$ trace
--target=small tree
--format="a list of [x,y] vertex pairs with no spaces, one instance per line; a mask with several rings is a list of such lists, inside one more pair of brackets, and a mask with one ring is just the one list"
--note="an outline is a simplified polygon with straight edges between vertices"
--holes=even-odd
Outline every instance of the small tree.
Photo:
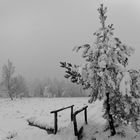
[[[95,39],[93,46],[86,44],[82,46],[74,47],[74,51],[78,52],[81,49],[83,49],[82,58],[85,58],[85,63],[81,66],[73,65],[69,63],[64,62],[60,62],[62,67],[66,69],[66,73],[65,78],[69,78],[73,82],[82,85],[84,89],[90,89],[91,93],[91,98],[88,102],[93,102],[94,100],[101,99],[105,100],[103,106],[105,111],[104,116],[107,120],[108,124],[108,128],[110,128],[111,134],[112,136],[116,134],[115,126],[119,125],[123,123],[124,124],[131,122],[134,126],[135,130],[137,130],[137,122],[139,115],[139,104],[138,100],[139,96],[139,83],[140,85],[139,79],[140,75],[138,71],[130,70],[132,71],[127,71],[126,67],[128,64],[128,60],[129,56],[133,53],[133,48],[129,47],[120,41],[120,39],[113,36],[113,24],[106,26],[105,22],[107,17],[106,15],[107,9],[103,7],[102,3],[99,9],[98,7],[99,16],[101,27],[94,33]],[[123,82],[124,84],[123,91],[120,89]]]
[[11,99],[12,100],[13,100],[12,93],[12,83],[13,75],[15,71],[15,66],[13,66],[13,63],[9,60],[8,59],[8,63],[3,66],[2,71],[2,75],[3,81],[2,82],[5,87],[7,92],[8,92],[8,94]]

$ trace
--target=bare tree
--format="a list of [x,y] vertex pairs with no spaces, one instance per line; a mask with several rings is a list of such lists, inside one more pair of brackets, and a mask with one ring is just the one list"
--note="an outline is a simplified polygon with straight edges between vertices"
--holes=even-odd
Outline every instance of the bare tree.
[[2,83],[5,87],[7,92],[8,92],[8,94],[11,99],[12,100],[13,100],[12,93],[12,83],[13,75],[15,71],[15,66],[13,66],[13,63],[9,60],[8,59],[8,63],[3,66],[2,71],[2,76],[3,80]]

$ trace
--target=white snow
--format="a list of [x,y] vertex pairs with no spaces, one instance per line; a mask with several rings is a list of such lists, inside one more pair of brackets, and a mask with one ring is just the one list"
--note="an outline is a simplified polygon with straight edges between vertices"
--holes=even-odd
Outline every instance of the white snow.
[[127,94],[127,95],[131,96],[130,93],[131,87],[130,89],[131,82],[131,78],[129,72],[125,72],[120,84],[120,93],[121,91],[123,95]]
[[[26,120],[31,118],[37,122],[35,123],[40,123],[40,124],[53,127],[53,122],[54,117],[53,114],[50,114],[50,111],[54,110],[74,104],[74,111],[86,105],[88,105],[88,125],[84,125],[84,112],[79,113],[77,116],[78,129],[80,129],[83,125],[83,136],[82,140],[93,140],[94,137],[96,137],[96,140],[105,140],[110,139],[115,140],[122,139],[120,136],[116,135],[118,136],[108,138],[108,137],[110,133],[109,131],[105,132],[103,132],[103,127],[106,122],[107,121],[102,118],[103,113],[102,102],[100,101],[96,101],[96,102],[92,104],[88,104],[88,98],[28,98],[30,99],[24,98],[26,99],[14,99],[16,100],[12,101],[9,99],[0,99],[0,140],[6,140],[10,139],[15,140],[77,140],[77,137],[74,136],[74,131],[73,124],[70,120],[70,109],[65,110],[59,113],[58,116],[58,132],[56,135],[50,134],[49,135],[46,131],[33,126],[29,126]],[[127,131],[126,132],[127,136],[123,139],[128,140],[133,138],[135,140],[135,139],[139,140],[140,138],[139,136],[128,127],[123,129]]]
[[[29,140],[36,140],[40,139],[44,140],[59,139],[55,137],[61,137],[59,133],[58,134],[57,136],[52,135],[48,135],[46,131],[40,129],[32,126],[28,126],[27,119],[32,118],[37,118],[38,122],[44,124],[48,125],[53,127],[54,120],[54,114],[50,114],[50,111],[58,109],[64,107],[74,104],[75,105],[74,110],[79,109],[77,108],[82,107],[87,104],[88,99],[86,98],[32,98],[26,99],[14,99],[16,100],[12,101],[9,99],[0,99],[0,140],[6,140],[6,138],[10,135],[14,135],[14,136],[13,140],[20,140],[24,139]],[[60,129],[70,125],[70,109],[68,109],[59,113],[58,114],[58,128]],[[68,131],[68,127],[67,130],[61,132],[63,135],[62,137],[64,137],[64,133],[66,131]],[[71,136],[73,136],[73,132],[69,131],[71,132]],[[69,128],[73,130],[73,126]]]

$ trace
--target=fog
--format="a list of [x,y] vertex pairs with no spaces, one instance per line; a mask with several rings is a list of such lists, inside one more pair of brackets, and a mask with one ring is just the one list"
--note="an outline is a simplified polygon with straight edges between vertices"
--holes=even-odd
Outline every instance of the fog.
[[27,80],[38,78],[50,77],[63,78],[64,70],[59,67],[59,62],[64,61],[71,62],[77,64],[81,63],[80,55],[72,52],[73,47],[77,45],[81,45],[87,43],[92,44],[94,40],[93,34],[100,26],[98,16],[97,9],[100,3],[104,3],[104,5],[108,7],[108,14],[107,22],[108,24],[113,23],[115,28],[115,36],[119,37],[122,41],[131,46],[135,48],[135,53],[130,61],[130,67],[140,68],[139,58],[140,58],[139,54],[140,50],[139,46],[140,42],[140,0],[132,0],[91,0],[21,0],[23,1],[15,0],[1,0],[0,3],[0,70],[0,74],[3,64],[7,63],[7,60],[10,59],[16,67],[16,73],[22,74]]

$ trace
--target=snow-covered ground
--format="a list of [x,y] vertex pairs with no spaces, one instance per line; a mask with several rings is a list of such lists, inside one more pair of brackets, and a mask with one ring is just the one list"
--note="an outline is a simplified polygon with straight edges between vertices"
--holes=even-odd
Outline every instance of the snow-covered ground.
[[50,134],[50,135],[45,131],[36,127],[30,126],[28,125],[27,120],[28,119],[33,117],[34,118],[40,123],[48,125],[53,127],[54,119],[53,121],[54,117],[53,114],[50,114],[50,111],[54,110],[74,104],[74,110],[80,109],[82,107],[86,105],[88,105],[88,125],[84,125],[84,117],[83,112],[77,115],[78,128],[79,130],[81,126],[85,126],[83,128],[83,140],[94,140],[93,137],[96,136],[96,140],[105,140],[110,139],[114,140],[123,139],[127,140],[131,139],[136,140],[140,140],[140,138],[136,133],[131,130],[133,129],[127,129],[127,135],[124,139],[119,136],[112,137],[108,138],[109,132],[103,132],[103,130],[102,129],[106,121],[102,118],[103,111],[102,110],[102,102],[100,101],[96,101],[96,102],[92,104],[88,104],[88,98],[28,98],[30,99],[24,98],[26,99],[14,99],[16,100],[12,101],[9,99],[0,99],[0,140],[6,140],[10,139],[15,140],[77,140],[77,137],[74,136],[73,124],[70,120],[70,109],[65,110],[59,113],[58,118],[58,126],[59,130],[57,134],[56,135]]
[[[34,127],[28,125],[27,120],[28,119],[32,117],[36,117],[37,118],[41,121],[51,126],[53,126],[54,120],[54,114],[50,114],[50,111],[58,109],[64,107],[74,104],[75,105],[74,110],[79,109],[77,108],[82,107],[87,104],[88,99],[86,98],[32,98],[26,99],[28,98],[25,98],[21,99],[14,99],[14,102],[9,99],[0,99],[0,140],[8,139],[11,137],[15,137],[12,139],[23,140],[36,140],[40,139],[45,140],[50,140],[51,135],[48,135],[47,132],[38,128]],[[68,110],[61,111],[58,115],[58,127],[59,129],[67,126],[70,124],[70,109],[66,109]]]

